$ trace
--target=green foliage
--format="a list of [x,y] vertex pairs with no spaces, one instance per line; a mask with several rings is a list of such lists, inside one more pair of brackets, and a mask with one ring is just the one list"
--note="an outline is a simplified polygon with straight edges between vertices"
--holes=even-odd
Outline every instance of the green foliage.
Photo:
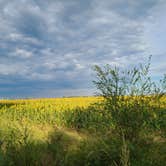
[[[121,162],[122,165],[129,165],[129,154],[131,154],[131,163],[135,163],[135,165],[154,165],[154,159],[148,161],[145,156],[148,154],[144,151],[141,151],[145,148],[140,149],[140,152],[137,150],[141,144],[142,140],[147,139],[147,135],[158,131],[159,136],[165,138],[165,130],[166,128],[165,123],[166,119],[165,115],[166,111],[166,103],[161,100],[165,97],[166,89],[166,75],[157,83],[152,81],[151,77],[149,75],[150,61],[151,57],[150,57],[147,65],[140,64],[140,66],[132,68],[128,70],[123,71],[116,67],[112,68],[111,66],[107,65],[103,68],[96,66],[94,68],[97,77],[94,83],[98,90],[100,95],[104,97],[105,101],[104,102],[105,110],[102,111],[108,110],[111,114],[112,120],[115,126],[114,131],[118,133],[119,137],[129,142],[130,147],[128,149],[126,143],[122,146],[123,150]],[[145,159],[140,162],[136,163],[136,159],[141,153],[144,155],[141,157]],[[145,145],[146,149],[149,145],[144,141]],[[138,151],[138,153],[135,152]]]
[[121,157],[120,155],[121,159],[121,161],[120,159],[122,166],[130,166],[130,153],[127,142],[126,141],[123,135],[123,140],[122,138],[123,142],[121,150]]
[[77,108],[73,110],[67,111],[63,114],[65,116],[63,116],[65,120],[65,126],[72,128],[79,129],[84,129],[92,131],[100,131],[100,132],[108,130],[111,127],[112,123],[112,121],[109,112],[106,111],[104,112],[98,108],[93,106],[92,108],[92,106],[85,109],[81,108]]
[[147,65],[140,64],[140,66],[132,68],[128,70],[121,70],[117,67],[113,68],[107,64],[103,69],[96,65],[94,69],[96,73],[97,79],[94,83],[100,93],[99,94],[103,96],[105,100],[105,108],[110,111],[111,115],[116,127],[115,129],[120,133],[124,133],[126,139],[129,139],[130,141],[134,141],[138,140],[141,131],[146,129],[149,122],[153,120],[152,112],[154,112],[154,106],[153,102],[155,102],[157,108],[159,108],[161,99],[164,95],[166,90],[166,86],[165,75],[163,80],[160,80],[159,84],[153,82],[151,78],[148,74],[149,74],[150,61],[151,57],[150,57]]

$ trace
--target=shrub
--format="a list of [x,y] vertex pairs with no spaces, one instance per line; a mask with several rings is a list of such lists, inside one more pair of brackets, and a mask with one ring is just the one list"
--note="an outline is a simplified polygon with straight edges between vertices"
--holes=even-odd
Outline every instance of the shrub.
[[99,95],[103,96],[105,100],[104,103],[106,110],[109,110],[113,121],[116,127],[115,128],[119,133],[122,137],[122,133],[124,133],[125,138],[133,142],[139,140],[139,136],[141,131],[147,128],[149,121],[154,122],[152,112],[154,112],[154,108],[159,108],[161,104],[160,102],[162,97],[165,95],[166,89],[166,76],[158,83],[153,82],[149,74],[150,61],[151,57],[150,57],[147,65],[143,65],[141,64],[137,67],[132,68],[128,70],[121,70],[117,67],[113,68],[111,66],[107,65],[103,68],[96,66],[94,68],[97,77],[95,81],[93,81],[99,92]]

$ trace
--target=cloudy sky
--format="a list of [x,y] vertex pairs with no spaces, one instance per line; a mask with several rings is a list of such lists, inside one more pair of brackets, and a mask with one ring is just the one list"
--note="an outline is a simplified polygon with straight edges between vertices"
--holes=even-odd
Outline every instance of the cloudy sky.
[[161,76],[166,70],[166,1],[164,0],[73,0],[0,0],[0,98],[31,97],[50,97],[80,95],[92,95],[94,92],[92,82],[94,75],[91,67],[95,64],[101,65],[108,64],[124,67],[146,61],[149,55],[153,55],[152,59],[151,72],[154,78]]

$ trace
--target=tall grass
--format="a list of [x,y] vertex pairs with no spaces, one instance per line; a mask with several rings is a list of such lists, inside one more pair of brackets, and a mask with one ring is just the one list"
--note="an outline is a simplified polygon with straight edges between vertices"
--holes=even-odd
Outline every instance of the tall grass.
[[165,141],[166,125],[165,117],[166,109],[165,104],[166,98],[163,96],[160,100],[160,106],[153,102],[142,109],[137,100],[132,99],[134,104],[126,97],[127,106],[123,105],[122,109],[114,115],[111,114],[109,109],[103,103],[82,107],[77,106],[71,109],[61,110],[55,109],[54,104],[50,107],[50,103],[43,109],[41,105],[35,100],[28,105],[26,99],[24,103],[25,104],[16,102],[11,105],[6,104],[1,107],[0,112],[0,165],[18,165],[22,166],[27,165],[63,165],[67,166],[86,165],[98,166],[105,165],[105,166],[112,165],[164,165],[165,159]]

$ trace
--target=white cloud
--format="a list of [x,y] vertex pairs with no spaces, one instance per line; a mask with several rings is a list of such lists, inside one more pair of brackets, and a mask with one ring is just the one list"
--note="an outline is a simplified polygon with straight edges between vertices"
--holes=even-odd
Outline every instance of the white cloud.
[[24,59],[28,58],[32,58],[33,57],[33,53],[29,51],[23,49],[17,48],[16,48],[15,52],[10,54],[12,56],[14,56],[20,58],[26,58]]
[[[47,0],[49,1],[20,0],[6,1],[2,0],[0,3],[0,59],[0,75],[15,75],[15,77],[20,77],[26,81],[47,81],[58,82],[58,86],[69,82],[70,86],[83,86],[88,86],[88,82],[92,81],[92,74],[91,67],[95,64],[102,65],[108,63],[111,65],[126,66],[144,61],[144,60],[150,53],[149,48],[151,48],[145,34],[145,26],[157,15],[152,12],[162,14],[158,11],[162,8],[157,5],[165,2],[154,0],[146,0],[134,1],[128,0],[124,2],[120,0],[104,0],[100,1],[96,0],[88,1],[77,0],[69,1],[57,1]],[[165,68],[163,64],[162,72]],[[157,72],[162,70],[156,69]]]
[[16,74],[24,75],[26,72],[27,74],[28,68],[23,66],[23,65],[16,63],[18,64],[0,64],[0,75],[10,75],[8,76],[13,75],[18,75]]

